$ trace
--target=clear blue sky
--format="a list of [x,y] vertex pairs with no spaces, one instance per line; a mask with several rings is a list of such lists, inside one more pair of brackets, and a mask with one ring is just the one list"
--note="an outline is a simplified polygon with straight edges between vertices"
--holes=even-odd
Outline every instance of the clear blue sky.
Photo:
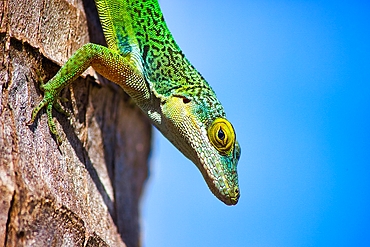
[[215,198],[208,189],[197,168],[156,131],[154,139],[150,178],[147,184],[142,207],[143,247],[221,247],[280,246],[284,247],[311,246],[370,246],[370,1],[331,1],[227,0],[161,0],[160,3],[169,27],[178,43],[190,60],[211,84],[226,109],[227,115],[234,125],[242,148],[242,155],[238,167],[241,195],[238,205],[231,207],[226,206]]

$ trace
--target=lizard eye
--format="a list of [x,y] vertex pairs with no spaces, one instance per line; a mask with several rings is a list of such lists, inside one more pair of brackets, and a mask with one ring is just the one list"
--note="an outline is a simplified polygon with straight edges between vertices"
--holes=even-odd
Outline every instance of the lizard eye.
[[207,132],[208,133],[208,137],[211,143],[222,155],[226,155],[230,153],[232,148],[234,147],[235,139],[235,133],[233,128],[230,122],[223,118],[217,118],[212,124],[209,128]]

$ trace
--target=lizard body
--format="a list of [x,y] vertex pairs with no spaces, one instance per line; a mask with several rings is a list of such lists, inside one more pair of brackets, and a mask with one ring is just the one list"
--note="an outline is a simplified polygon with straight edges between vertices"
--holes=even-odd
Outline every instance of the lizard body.
[[44,92],[44,99],[33,109],[30,122],[32,124],[41,108],[46,107],[50,131],[56,136],[58,142],[61,142],[52,117],[52,108],[55,107],[58,111],[65,112],[57,101],[59,92],[77,78],[91,65],[98,73],[121,86],[152,121],[155,126],[188,158],[196,164],[214,195],[228,205],[235,205],[239,198],[239,191],[237,171],[237,165],[240,155],[240,147],[236,139],[236,135],[233,127],[226,117],[223,107],[207,82],[186,58],[174,40],[165,22],[157,0],[95,0],[101,22],[108,47],[90,43],[86,44],[76,51],[66,63],[50,81],[41,87]]

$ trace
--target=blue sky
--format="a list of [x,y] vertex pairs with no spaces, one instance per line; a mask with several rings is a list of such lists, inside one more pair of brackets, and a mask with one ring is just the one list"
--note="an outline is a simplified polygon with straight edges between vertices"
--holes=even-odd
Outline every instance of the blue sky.
[[147,184],[142,206],[143,245],[147,247],[218,246],[248,247],[253,246],[370,246],[370,19],[370,1],[307,1],[191,0],[161,0],[160,3],[168,25],[178,43],[188,58],[208,81],[216,92],[237,132],[237,136],[242,148],[242,155],[238,167],[241,197],[237,206],[229,207],[218,201],[210,192],[196,167],[156,131],[154,137],[150,178]]

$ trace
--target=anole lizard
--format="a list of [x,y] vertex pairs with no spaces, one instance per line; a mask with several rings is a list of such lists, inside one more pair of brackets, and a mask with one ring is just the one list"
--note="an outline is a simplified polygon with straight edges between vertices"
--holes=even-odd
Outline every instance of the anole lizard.
[[101,22],[108,47],[90,43],[86,44],[79,48],[50,81],[40,86],[44,93],[44,98],[33,110],[29,124],[33,123],[38,113],[42,108],[46,107],[49,128],[60,144],[61,140],[58,134],[52,115],[52,108],[64,112],[57,100],[61,90],[71,83],[78,77],[91,65],[98,73],[121,86],[124,90],[136,103],[168,140],[172,142],[178,149],[198,167],[213,194],[227,205],[234,205],[238,202],[239,196],[237,165],[241,152],[233,126],[226,118],[224,110],[211,87],[186,58],[174,40],[165,22],[157,0],[95,0]]

